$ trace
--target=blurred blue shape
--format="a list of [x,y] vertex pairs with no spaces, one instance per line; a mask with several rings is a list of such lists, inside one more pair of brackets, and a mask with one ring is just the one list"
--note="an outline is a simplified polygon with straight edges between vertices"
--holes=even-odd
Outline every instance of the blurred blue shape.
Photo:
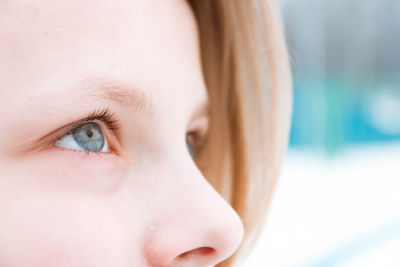
[[294,77],[294,101],[293,120],[290,143],[292,147],[302,147],[321,150],[330,155],[336,154],[349,145],[392,141],[400,139],[400,54],[397,50],[400,46],[400,0],[373,0],[369,1],[357,0],[300,0],[296,1],[280,0],[289,52],[292,60]]
[[[302,78],[295,78],[294,89],[294,102],[290,143],[291,147],[303,147],[325,151],[329,155],[336,154],[348,145],[395,141],[400,139],[400,118],[400,99],[400,93],[395,92],[385,97],[391,99],[391,106],[377,103],[384,98],[378,96],[388,93],[370,89],[374,86],[366,81],[357,83],[342,78],[316,79],[306,79]],[[394,125],[389,130],[382,125]]]

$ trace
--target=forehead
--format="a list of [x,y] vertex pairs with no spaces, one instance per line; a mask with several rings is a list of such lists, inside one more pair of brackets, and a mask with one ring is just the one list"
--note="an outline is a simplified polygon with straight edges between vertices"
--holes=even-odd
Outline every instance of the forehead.
[[[66,87],[65,83],[73,83],[88,75],[98,77],[104,75],[130,82],[146,90],[152,95],[157,94],[160,98],[168,100],[173,96],[180,95],[187,99],[203,99],[207,96],[202,83],[196,23],[189,7],[184,0],[40,0],[13,0],[0,3],[0,69],[2,73],[0,84],[3,88],[12,88],[16,96],[20,90],[24,95],[29,94],[40,93],[51,88]],[[200,81],[200,86],[192,86],[194,81]],[[29,86],[29,92],[25,91]]]

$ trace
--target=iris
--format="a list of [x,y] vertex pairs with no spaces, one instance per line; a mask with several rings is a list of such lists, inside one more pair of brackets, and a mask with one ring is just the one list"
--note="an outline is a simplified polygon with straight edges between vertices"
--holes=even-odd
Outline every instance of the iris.
[[77,143],[83,150],[92,151],[101,151],[103,147],[105,142],[103,134],[100,128],[96,123],[90,122],[85,124],[84,124],[73,130],[72,134],[73,138]]

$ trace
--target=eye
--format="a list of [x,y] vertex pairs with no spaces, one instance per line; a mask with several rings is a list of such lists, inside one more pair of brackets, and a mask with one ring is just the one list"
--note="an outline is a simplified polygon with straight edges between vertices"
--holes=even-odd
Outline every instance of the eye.
[[108,144],[99,125],[93,122],[87,122],[73,129],[68,133],[55,142],[55,146],[63,148],[82,151],[103,152],[109,152]]
[[188,151],[192,158],[195,158],[196,155],[195,152],[193,145],[193,136],[190,134],[189,133],[186,137],[186,143]]
[[201,153],[205,146],[207,142],[207,134],[203,134],[199,131],[193,131],[195,132],[191,132],[186,135],[186,143],[188,151],[192,158],[195,159]]

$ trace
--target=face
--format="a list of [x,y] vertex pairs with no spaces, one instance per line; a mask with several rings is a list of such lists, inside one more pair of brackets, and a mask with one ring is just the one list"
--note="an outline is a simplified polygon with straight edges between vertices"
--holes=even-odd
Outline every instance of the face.
[[201,70],[198,36],[195,19],[187,3],[182,0],[113,0],[97,1],[43,0],[39,1],[15,0],[0,3],[0,119],[0,266],[69,266],[212,266],[230,256],[239,246],[243,233],[242,223],[234,211],[209,184],[193,160],[207,131],[207,108],[208,98]]

